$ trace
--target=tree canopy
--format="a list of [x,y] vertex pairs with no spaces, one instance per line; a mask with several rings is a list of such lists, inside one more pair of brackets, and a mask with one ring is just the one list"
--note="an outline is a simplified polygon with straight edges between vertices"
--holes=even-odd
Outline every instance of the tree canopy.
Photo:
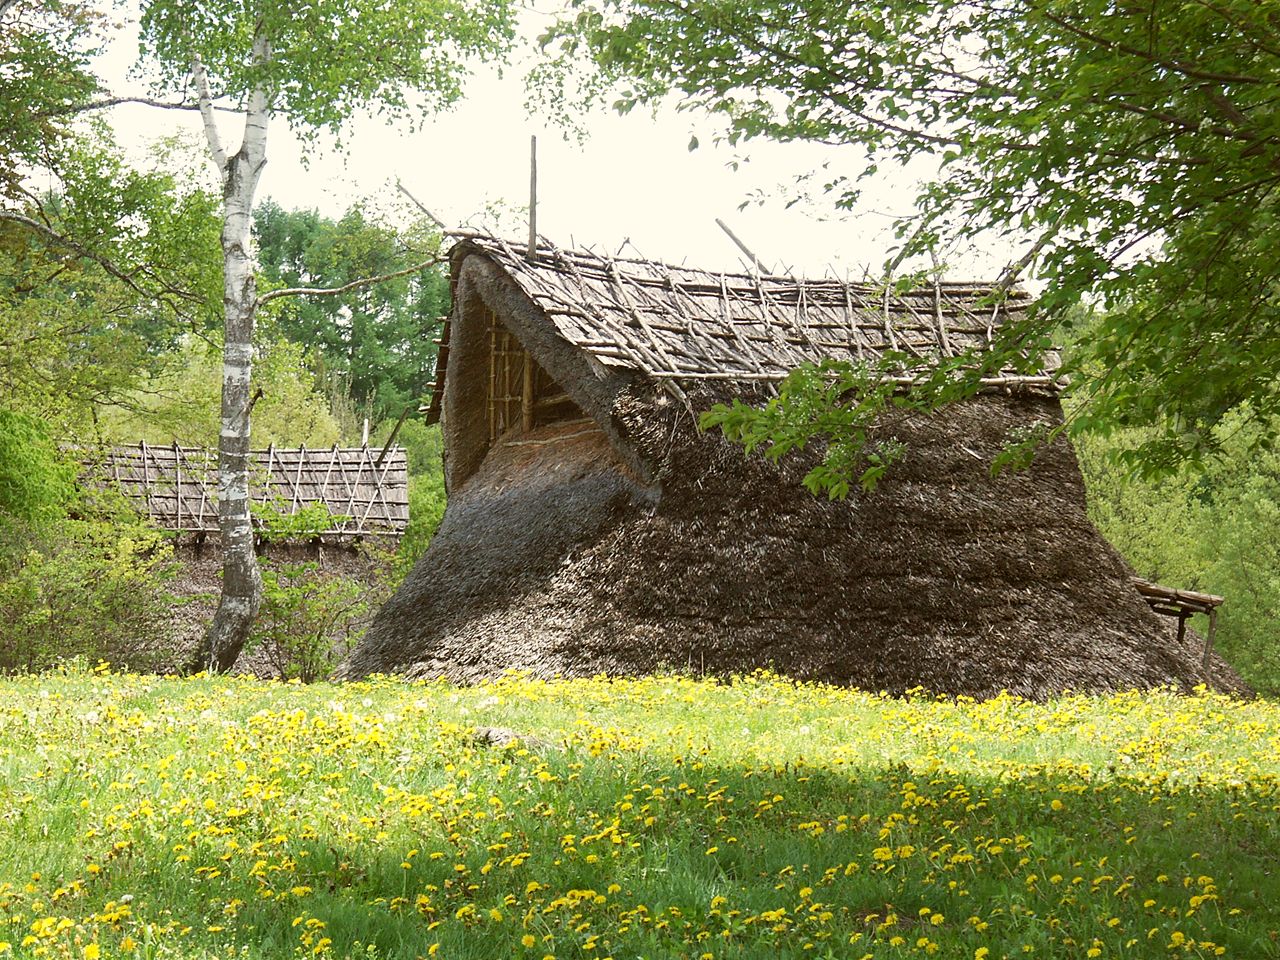
[[[433,268],[339,295],[320,298],[290,298],[282,302],[272,323],[282,336],[318,351],[328,375],[341,378],[352,401],[376,420],[398,417],[406,406],[417,402],[427,389],[434,370],[436,328],[449,306],[448,278],[442,270]],[[336,221],[313,210],[286,210],[268,200],[255,210],[254,232],[263,279],[274,286],[337,288],[366,277],[394,273],[419,260],[439,243],[435,232],[427,223],[403,230],[384,223],[357,204]]]
[[46,164],[71,135],[70,127],[77,109],[100,89],[89,60],[99,47],[101,17],[84,4],[62,0],[41,3],[34,0],[8,0],[0,4],[0,126],[0,200],[25,196],[24,174],[32,168]]
[[[145,0],[141,6],[143,56],[160,70],[158,92],[187,96],[191,88],[193,59],[200,59],[213,97],[245,104],[256,90],[267,94],[272,114],[286,121],[301,136],[312,136],[322,128],[338,133],[353,114],[371,108],[386,116],[414,122],[458,100],[472,58],[490,57],[506,48],[514,32],[513,9],[508,0],[391,0],[387,2],[284,4],[214,0],[194,6],[175,0]],[[259,55],[252,53],[255,41],[263,45]]]
[[[1280,309],[1274,290],[1280,255],[1275,195],[1280,179],[1280,44],[1275,40],[1276,0],[1196,0],[1173,6],[1142,0],[1117,5],[1101,0],[872,0],[852,6],[833,0],[575,0],[572,13],[543,37],[556,60],[542,72],[556,84],[584,59],[594,64],[595,77],[581,88],[589,98],[613,90],[621,110],[670,96],[720,115],[732,142],[758,136],[848,145],[849,168],[824,184],[837,206],[852,207],[878,163],[936,157],[941,171],[917,196],[915,212],[898,224],[906,256],[944,248],[949,241],[1005,237],[1023,244],[1024,262],[1046,283],[1028,323],[1006,332],[1000,363],[1043,341],[1082,302],[1100,309],[1069,373],[1088,402],[1074,407],[1079,426],[1145,428],[1135,457],[1154,469],[1200,459],[1221,447],[1217,425],[1234,409],[1266,427],[1254,434],[1261,445],[1274,441]],[[971,386],[983,372],[975,362],[966,373]]]

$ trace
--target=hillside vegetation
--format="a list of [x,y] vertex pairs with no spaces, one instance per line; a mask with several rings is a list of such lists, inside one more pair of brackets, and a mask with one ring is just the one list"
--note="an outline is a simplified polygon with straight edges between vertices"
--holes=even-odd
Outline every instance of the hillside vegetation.
[[[4,680],[0,708],[0,950],[22,957],[663,958],[771,958],[1274,957],[1279,955],[1280,703],[1144,692],[1034,704],[1004,697],[981,703],[917,697],[902,700],[757,676],[726,685],[680,678],[540,682],[518,676],[474,688],[382,682],[305,686],[223,678],[171,679],[70,671]],[[531,739],[510,744],[487,727],[509,728]]]

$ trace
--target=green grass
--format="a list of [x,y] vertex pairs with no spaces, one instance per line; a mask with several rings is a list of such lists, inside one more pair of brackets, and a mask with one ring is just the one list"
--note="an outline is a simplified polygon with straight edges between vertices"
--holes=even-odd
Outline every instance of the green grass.
[[[16,956],[479,958],[837,957],[841,958],[1280,957],[1280,704],[1157,693],[1028,703],[1005,697],[983,703],[887,698],[757,676],[728,685],[674,678],[541,682],[517,678],[475,688],[391,683],[298,686],[229,679],[178,680],[75,672],[0,681],[0,942]],[[477,746],[467,735],[476,724],[511,727],[556,745],[542,750]]]

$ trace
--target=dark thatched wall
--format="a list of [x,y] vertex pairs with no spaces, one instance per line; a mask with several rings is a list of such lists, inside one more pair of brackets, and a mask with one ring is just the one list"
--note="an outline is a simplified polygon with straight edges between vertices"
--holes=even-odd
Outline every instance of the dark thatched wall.
[[670,668],[722,674],[769,667],[790,675],[897,692],[920,686],[941,692],[986,696],[1004,689],[1036,698],[1066,689],[1098,690],[1207,682],[1221,689],[1243,689],[1231,669],[1215,657],[1210,677],[1201,675],[1195,638],[1177,649],[1168,625],[1151,612],[1128,583],[1129,570],[1086,518],[1082,480],[1070,446],[1058,440],[1026,471],[991,478],[987,467],[1013,428],[1061,417],[1056,400],[984,396],[931,417],[897,414],[880,429],[907,442],[910,451],[875,492],[835,503],[814,499],[798,483],[805,464],[770,465],[713,436],[697,434],[684,407],[658,394],[622,389],[607,416],[627,447],[650,466],[657,483],[641,483],[601,432],[555,439],[555,426],[493,449],[472,478],[453,494],[443,523],[426,555],[374,624],[342,672],[350,678],[381,671],[472,680],[519,668],[539,675],[648,672]]

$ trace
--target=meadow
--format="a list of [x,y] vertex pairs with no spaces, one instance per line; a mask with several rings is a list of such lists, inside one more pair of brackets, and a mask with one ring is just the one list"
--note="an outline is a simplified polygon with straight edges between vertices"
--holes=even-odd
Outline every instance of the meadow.
[[[1280,703],[1156,692],[1066,697],[1042,705],[1005,697],[979,703],[920,696],[897,699],[755,675],[729,684],[675,677],[540,682],[519,676],[472,688],[391,682],[305,686],[229,678],[161,679],[99,669],[0,681],[0,952],[16,957],[129,958],[667,958],[961,958],[1280,957]],[[493,744],[475,734],[477,727],[506,727],[528,736],[524,742]]]

